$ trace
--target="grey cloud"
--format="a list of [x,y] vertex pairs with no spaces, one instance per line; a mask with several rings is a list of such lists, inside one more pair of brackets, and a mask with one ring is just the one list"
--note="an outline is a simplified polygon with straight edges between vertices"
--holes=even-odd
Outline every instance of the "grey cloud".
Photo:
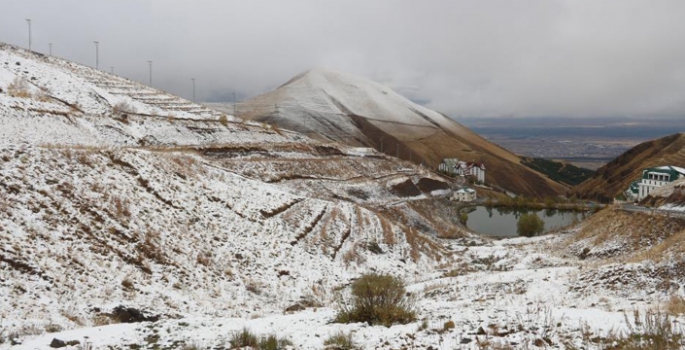
[[357,74],[386,84],[413,100],[425,102],[428,106],[454,116],[659,116],[685,116],[685,25],[685,1],[563,1],[541,0],[504,1],[312,0],[234,1],[120,0],[96,1],[78,0],[3,0],[0,15],[0,40],[26,47],[26,18],[33,19],[33,49],[45,52],[52,41],[55,55],[94,66],[94,40],[100,40],[102,70],[115,66],[115,73],[147,83],[147,60],[153,60],[153,86],[187,97],[192,96],[190,78],[197,78],[198,96],[203,100],[230,99],[234,91],[239,96],[253,96],[275,88],[296,74],[317,66]]

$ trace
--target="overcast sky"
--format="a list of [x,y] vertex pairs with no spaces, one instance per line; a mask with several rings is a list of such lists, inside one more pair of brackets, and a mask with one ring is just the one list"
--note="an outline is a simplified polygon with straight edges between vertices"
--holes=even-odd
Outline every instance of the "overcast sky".
[[27,47],[28,36],[26,18],[32,19],[33,50],[46,53],[51,42],[54,55],[92,66],[95,62],[94,39],[100,42],[100,68],[146,83],[149,59],[153,61],[153,86],[188,98],[192,96],[191,78],[196,78],[199,100],[230,100],[234,91],[241,97],[251,97],[275,88],[296,74],[316,66],[360,75],[387,85],[405,96],[455,117],[510,116],[685,116],[685,0],[662,1],[597,0],[541,1],[319,0],[229,1],[225,0],[0,0],[0,41]]

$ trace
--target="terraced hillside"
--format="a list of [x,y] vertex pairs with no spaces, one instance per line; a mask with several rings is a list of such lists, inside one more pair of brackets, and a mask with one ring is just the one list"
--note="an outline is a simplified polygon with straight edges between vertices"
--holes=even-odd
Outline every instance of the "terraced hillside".
[[439,263],[449,260],[441,237],[463,237],[464,233],[452,224],[444,197],[450,193],[449,185],[426,169],[394,158],[333,143],[316,141],[296,133],[242,121],[145,86],[80,65],[1,44],[0,49],[0,262],[0,317],[3,334],[25,333],[55,325],[65,329],[115,322],[108,314],[117,306],[133,307],[163,318],[202,316],[242,317],[277,312],[304,301],[317,305],[334,297],[329,291],[346,285],[362,271],[385,271],[418,281]]

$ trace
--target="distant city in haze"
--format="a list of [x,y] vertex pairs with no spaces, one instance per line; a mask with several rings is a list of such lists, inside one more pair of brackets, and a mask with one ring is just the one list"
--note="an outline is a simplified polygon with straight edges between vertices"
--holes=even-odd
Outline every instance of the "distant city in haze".
[[680,132],[685,131],[685,118],[638,118],[616,117],[587,118],[531,117],[504,117],[500,118],[454,118],[459,122],[468,127],[485,138],[519,155],[560,160],[591,169],[595,169],[618,156],[639,143]]

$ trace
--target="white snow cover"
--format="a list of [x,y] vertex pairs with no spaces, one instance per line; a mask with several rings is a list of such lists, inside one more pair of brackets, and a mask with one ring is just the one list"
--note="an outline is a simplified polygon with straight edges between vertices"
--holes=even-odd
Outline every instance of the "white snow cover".
[[[293,349],[322,349],[327,338],[338,331],[349,332],[362,349],[479,349],[485,341],[529,350],[542,341],[564,350],[567,343],[595,350],[604,345],[583,340],[585,335],[604,337],[627,327],[626,313],[655,309],[668,296],[655,289],[659,280],[640,274],[649,264],[595,266],[563,252],[572,231],[553,236],[492,241],[461,233],[456,240],[436,237],[455,226],[447,208],[425,194],[405,199],[388,189],[403,182],[435,177],[426,170],[385,156],[313,141],[303,136],[248,123],[133,82],[69,62],[0,44],[0,303],[0,349],[48,349],[52,339],[90,341],[96,349],[207,347],[227,347],[231,333],[246,327],[259,335],[274,334],[290,339]],[[387,272],[402,278],[416,297],[417,322],[389,327],[333,323],[338,292],[348,293],[347,286],[364,272]],[[382,115],[395,112],[401,121],[431,127],[442,118],[377,85],[364,82],[346,85],[348,78],[335,73],[313,71],[296,84],[321,83],[338,104],[319,101],[316,96],[291,103],[320,109],[322,113],[371,109]],[[161,315],[159,321],[112,325],[105,314],[120,305],[142,309],[146,315]],[[23,92],[8,88],[22,78],[28,85]],[[360,106],[362,94],[384,102]],[[284,311],[297,303],[305,310]],[[446,321],[454,321],[455,328],[445,329]],[[631,277],[625,284],[621,272]]]
[[[85,336],[98,348],[128,348],[129,344],[172,346],[184,343],[204,347],[227,346],[231,334],[246,328],[258,335],[274,334],[291,340],[294,349],[323,349],[325,339],[339,332],[350,332],[355,343],[362,349],[434,348],[457,349],[482,349],[476,341],[523,349],[537,348],[532,344],[545,338],[564,350],[568,344],[589,349],[600,349],[606,344],[584,341],[581,331],[596,337],[605,337],[628,330],[628,323],[635,328],[632,310],[641,310],[659,307],[658,300],[649,296],[649,290],[635,291],[629,294],[602,289],[579,291],[575,284],[582,271],[576,261],[555,257],[551,249],[562,241],[564,237],[547,237],[532,239],[511,239],[489,243],[461,241],[444,246],[461,257],[465,264],[455,263],[441,272],[447,275],[464,273],[455,277],[442,277],[433,273],[423,275],[424,282],[409,284],[408,290],[419,295],[418,303],[419,317],[427,320],[425,329],[422,321],[390,327],[330,323],[336,312],[332,307],[309,308],[296,313],[276,314],[263,314],[250,318],[204,317],[187,317],[177,320],[169,319],[147,324],[113,325],[72,330],[26,338],[23,345],[12,347],[18,349],[49,349],[48,345],[53,338],[83,341]],[[444,332],[444,323],[452,320],[456,326]]]
[[[352,115],[359,116],[403,141],[416,140],[431,136],[441,128],[457,134],[465,133],[472,136],[471,132],[439,113],[412,102],[389,88],[373,81],[353,75],[317,68],[303,73],[295,77],[274,92],[258,97],[238,107],[249,115],[252,109],[273,110],[273,115],[288,121],[281,121],[283,127],[288,128],[291,124],[299,127],[289,127],[298,130],[313,130],[331,139],[340,139],[349,144],[355,144],[355,139],[362,140],[366,138],[348,116]],[[226,111],[232,111],[233,106],[228,104],[210,104],[215,108]]]

